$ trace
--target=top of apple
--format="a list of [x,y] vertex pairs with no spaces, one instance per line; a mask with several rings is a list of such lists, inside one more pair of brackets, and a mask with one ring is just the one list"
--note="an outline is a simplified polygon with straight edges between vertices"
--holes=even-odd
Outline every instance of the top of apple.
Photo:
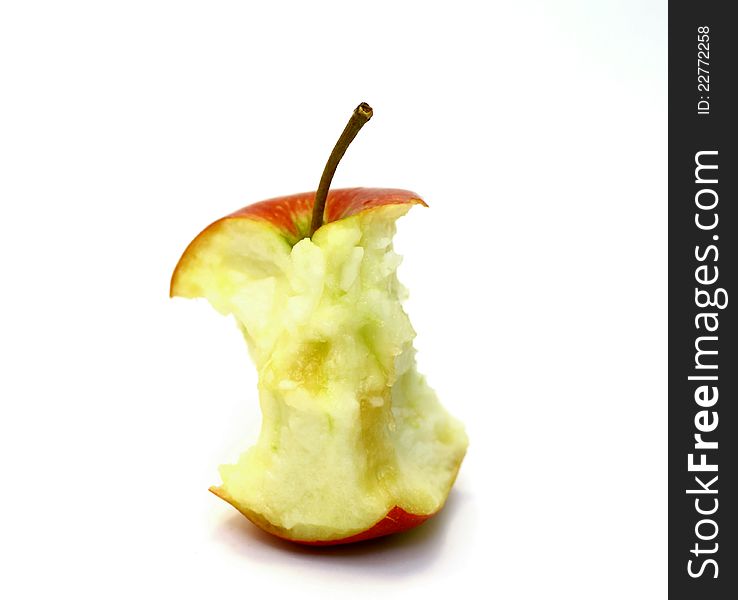
[[[172,277],[170,295],[197,296],[203,285],[192,283],[199,278],[194,267],[212,266],[215,261],[213,251],[225,252],[240,262],[245,257],[244,246],[249,244],[248,237],[258,249],[252,248],[250,252],[257,262],[271,261],[274,256],[294,246],[303,238],[311,238],[325,225],[385,206],[421,204],[427,206],[417,194],[406,190],[385,188],[353,188],[330,190],[330,185],[337,166],[349,145],[363,126],[374,114],[369,104],[361,103],[355,110],[330,155],[322,175],[317,191],[297,194],[265,200],[245,207],[211,224],[192,241],[181,257]],[[240,224],[239,228],[229,227],[236,223]],[[183,276],[188,271],[191,277]]]
[[[316,192],[305,192],[261,201],[247,206],[227,216],[226,218],[249,218],[267,221],[275,226],[291,245],[310,235],[309,230]],[[332,190],[328,192],[325,208],[324,224],[336,221],[356,215],[363,211],[390,204],[420,204],[427,206],[417,194],[407,190],[387,188],[367,188],[358,187]]]
[[[316,192],[305,192],[261,201],[242,208],[216,221],[204,229],[189,245],[181,257],[173,273],[170,290],[170,296],[180,295],[177,283],[183,271],[210,239],[219,236],[228,222],[243,220],[252,221],[257,227],[261,225],[277,234],[291,246],[308,236]],[[427,205],[416,193],[407,190],[388,188],[367,188],[357,187],[330,190],[327,195],[323,226],[387,205]]]

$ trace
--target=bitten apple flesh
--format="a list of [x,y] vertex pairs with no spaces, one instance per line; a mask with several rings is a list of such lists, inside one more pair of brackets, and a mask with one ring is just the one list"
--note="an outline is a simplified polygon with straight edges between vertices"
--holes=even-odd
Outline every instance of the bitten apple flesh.
[[309,224],[313,194],[304,194],[257,203],[213,224],[195,239],[181,258],[172,280],[171,295],[206,298],[219,312],[235,316],[258,370],[263,421],[259,440],[233,464],[220,466],[222,485],[210,489],[263,529],[283,538],[309,544],[347,543],[415,527],[442,508],[468,446],[463,426],[446,412],[415,366],[414,331],[401,303],[405,293],[395,274],[400,261],[392,246],[396,220],[422,201],[409,191],[357,189],[330,191],[326,208],[327,222],[310,238],[303,237]]

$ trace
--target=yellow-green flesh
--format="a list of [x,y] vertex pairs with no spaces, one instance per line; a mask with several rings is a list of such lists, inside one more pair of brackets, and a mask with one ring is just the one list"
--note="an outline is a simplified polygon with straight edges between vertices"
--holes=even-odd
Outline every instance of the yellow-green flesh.
[[258,441],[233,464],[221,466],[222,492],[243,510],[261,517],[295,539],[325,540],[342,538],[368,529],[396,505],[412,514],[432,514],[443,506],[468,444],[462,425],[446,412],[416,368],[412,343],[415,333],[401,305],[404,292],[395,275],[400,259],[391,249],[396,219],[408,212],[408,205],[390,205],[367,210],[355,216],[324,225],[314,236],[291,247],[275,228],[265,222],[246,219],[226,220],[198,247],[178,283],[178,295],[205,296],[220,313],[235,315],[258,370],[263,425]]

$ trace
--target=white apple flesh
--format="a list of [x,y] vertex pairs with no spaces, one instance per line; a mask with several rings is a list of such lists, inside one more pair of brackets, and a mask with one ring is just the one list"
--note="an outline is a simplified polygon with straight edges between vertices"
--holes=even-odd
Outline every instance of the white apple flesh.
[[[378,197],[379,201],[360,203],[319,228],[311,238],[294,235],[280,222],[279,199],[270,201],[276,215],[272,220],[259,217],[259,211],[246,209],[212,225],[192,243],[181,259],[172,281],[172,295],[206,298],[220,313],[235,316],[257,368],[263,423],[257,443],[232,464],[220,466],[222,484],[212,490],[266,530],[288,539],[309,543],[333,543],[359,539],[395,510],[424,518],[436,513],[444,504],[467,448],[467,439],[461,424],[447,413],[416,368],[413,341],[415,333],[401,303],[405,293],[395,274],[400,261],[392,246],[396,220],[421,200],[406,191],[402,201],[382,203],[394,190],[331,190],[327,213],[339,211],[348,198]],[[295,207],[291,219],[297,231],[308,225],[296,196],[283,199]]]

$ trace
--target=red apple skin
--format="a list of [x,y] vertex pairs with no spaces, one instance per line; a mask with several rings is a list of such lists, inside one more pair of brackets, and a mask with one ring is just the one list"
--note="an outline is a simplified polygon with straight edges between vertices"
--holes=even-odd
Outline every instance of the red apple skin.
[[[315,192],[307,192],[261,201],[247,206],[212,223],[193,240],[182,255],[173,273],[170,286],[170,297],[177,296],[177,281],[180,274],[185,269],[197,246],[224,221],[232,219],[251,219],[257,221],[263,221],[274,226],[293,245],[307,235],[315,196]],[[325,223],[331,223],[381,206],[393,204],[427,205],[418,195],[408,190],[385,188],[347,188],[328,191],[325,212]]]
[[[231,219],[245,219],[262,220],[274,226],[293,244],[307,235],[305,228],[310,222],[315,192],[307,192],[261,201],[247,206],[211,224],[190,243],[177,264],[171,280],[170,295],[177,296],[177,280],[180,273],[185,269],[194,249],[223,221]],[[282,539],[308,546],[325,546],[354,543],[405,531],[421,524],[436,514],[416,515],[396,506],[389,511],[385,517],[366,530],[344,538],[328,540],[304,540],[290,538],[286,531],[274,525],[255,513],[241,506],[220,488],[211,486],[210,491],[233,506],[259,528]],[[325,213],[325,223],[337,221],[379,207],[392,204],[427,205],[417,194],[407,190],[387,188],[347,188],[330,190],[327,197]]]
[[[348,188],[344,189],[329,190],[326,202],[325,215],[325,222],[328,223],[352,216],[369,209],[390,204],[421,204],[427,206],[417,194],[407,190],[384,188]],[[246,206],[225,218],[259,218],[269,221],[284,233],[294,236],[299,235],[297,223],[312,214],[315,192],[307,192],[262,201]]]
[[367,540],[405,531],[420,525],[435,514],[421,515],[417,515],[409,513],[399,507],[395,506],[384,518],[369,529],[355,535],[336,540],[324,541],[308,541],[292,540],[305,545],[320,546],[347,544]]

